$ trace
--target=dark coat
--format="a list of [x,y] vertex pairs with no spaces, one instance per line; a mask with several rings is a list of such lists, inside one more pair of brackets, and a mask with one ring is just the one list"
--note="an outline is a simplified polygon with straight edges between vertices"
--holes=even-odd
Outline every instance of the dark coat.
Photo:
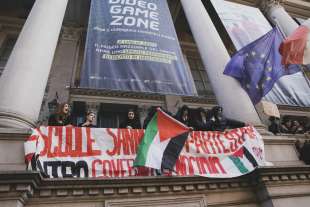
[[137,119],[135,119],[131,120],[127,118],[126,120],[119,125],[119,128],[127,128],[129,126],[133,129],[141,129],[141,124],[139,120]]
[[77,126],[80,127],[86,127],[93,128],[97,128],[97,126],[92,124],[87,125],[83,126],[81,126],[85,123],[81,123]]
[[72,120],[71,116],[66,116],[64,117],[57,114],[54,114],[50,115],[50,116],[48,120],[48,125],[51,126],[64,126],[72,124]]
[[[184,105],[183,107],[182,105],[182,108],[178,110],[177,114],[174,117],[174,118],[184,124],[189,127],[192,127],[193,121],[192,123],[191,117],[190,110],[188,106]],[[188,118],[187,120],[183,120],[183,118],[182,117],[185,110],[189,111],[188,112]]]
[[225,129],[230,128],[236,128],[243,127],[246,125],[242,122],[230,119],[227,119],[223,117],[221,120],[216,119],[212,120],[211,121],[211,130],[214,131],[225,131]]
[[[212,129],[211,126],[211,121],[207,119],[207,112],[202,108],[198,108],[195,112],[196,115],[191,117],[192,122],[191,126],[197,131],[210,131]],[[201,113],[204,113],[205,117],[205,120],[203,120],[203,116],[202,118]]]

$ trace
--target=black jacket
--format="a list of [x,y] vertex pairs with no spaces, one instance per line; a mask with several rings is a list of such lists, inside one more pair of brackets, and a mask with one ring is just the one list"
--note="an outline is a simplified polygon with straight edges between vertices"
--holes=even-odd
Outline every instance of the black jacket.
[[141,129],[141,124],[139,120],[135,119],[131,120],[128,119],[126,120],[119,125],[119,128],[127,128],[129,126],[133,129]]
[[246,125],[242,122],[230,119],[227,119],[223,117],[221,120],[215,119],[211,119],[211,130],[214,131],[223,131],[228,128],[236,128],[243,127]]
[[48,125],[51,126],[64,126],[72,124],[72,121],[71,116],[63,117],[59,116],[61,115],[56,114],[52,114],[52,116],[51,114],[48,120]]
[[92,124],[85,126],[81,126],[85,123],[81,123],[77,126],[80,127],[86,127],[93,128],[97,128],[97,126]]

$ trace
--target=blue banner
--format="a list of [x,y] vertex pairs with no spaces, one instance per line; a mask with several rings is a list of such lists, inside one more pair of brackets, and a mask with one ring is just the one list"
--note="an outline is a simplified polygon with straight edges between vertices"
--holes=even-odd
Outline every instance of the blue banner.
[[184,61],[168,6],[166,0],[92,0],[91,5],[83,69],[81,76],[81,82],[80,87],[86,88],[119,90],[126,91],[134,91],[184,95],[195,95],[196,92],[193,86],[193,81],[189,71]]

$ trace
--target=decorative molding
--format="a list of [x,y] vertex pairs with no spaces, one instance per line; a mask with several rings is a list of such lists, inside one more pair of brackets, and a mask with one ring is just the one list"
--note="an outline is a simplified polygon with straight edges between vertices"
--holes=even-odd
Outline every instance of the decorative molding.
[[[82,179],[45,179],[37,172],[26,171],[4,172],[0,172],[0,201],[10,198],[18,199],[24,203],[31,204],[74,202],[87,202],[90,200],[105,201],[106,206],[116,206],[115,200],[122,203],[123,199],[131,199],[128,201],[136,203],[137,195],[140,200],[146,200],[153,199],[156,205],[156,198],[165,199],[169,200],[169,196],[181,197],[187,194],[196,198],[213,193],[240,191],[246,192],[249,191],[258,190],[261,188],[268,188],[286,186],[284,187],[303,185],[310,185],[310,166],[293,166],[291,167],[267,167],[259,168],[252,173],[241,177],[233,178],[224,178],[220,179],[200,177],[176,177],[167,177],[163,176],[153,177],[135,177],[107,179],[90,179],[86,178]],[[200,201],[205,199],[187,199],[187,201]],[[286,195],[294,194],[298,197],[298,193],[291,192]],[[141,205],[137,202],[137,206]]]
[[151,100],[164,101],[164,95],[147,93],[137,92],[117,91],[107,90],[103,89],[97,90],[92,89],[74,88],[70,88],[70,94],[73,95],[78,95],[97,96],[113,97],[124,98],[143,99]]
[[281,110],[286,110],[290,111],[288,110],[297,111],[306,112],[310,112],[310,107],[301,107],[297,106],[281,105],[277,105],[280,111]]
[[202,104],[209,104],[216,105],[217,103],[216,99],[214,95],[215,94],[210,94],[206,97],[196,96],[186,97],[188,96],[182,97],[183,102],[195,103]]
[[144,207],[148,206],[155,207],[163,206],[176,207],[194,206],[197,207],[207,207],[207,198],[205,195],[201,195],[197,194],[199,195],[195,195],[173,196],[164,196],[160,197],[142,198],[127,199],[127,198],[120,199],[114,200],[106,200],[105,203],[105,207],[125,207],[129,206]]
[[36,121],[33,120],[29,118],[25,115],[23,114],[19,114],[5,109],[1,109],[0,107],[0,127],[19,128],[35,128],[36,126]]
[[0,140],[19,141],[26,141],[26,139],[30,136],[32,132],[30,128],[29,129],[25,129],[9,128],[0,128]]

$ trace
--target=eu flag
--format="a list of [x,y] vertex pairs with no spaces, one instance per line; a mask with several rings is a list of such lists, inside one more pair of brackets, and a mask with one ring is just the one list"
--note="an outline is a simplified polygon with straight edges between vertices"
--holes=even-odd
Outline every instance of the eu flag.
[[257,104],[272,88],[274,84],[280,77],[298,72],[300,69],[298,65],[291,65],[286,68],[281,63],[281,56],[279,52],[279,47],[283,39],[282,35],[276,27],[260,38],[241,49],[233,56],[226,66],[224,74],[231,76],[235,78],[239,81],[241,85],[248,94],[253,103],[253,104]]

